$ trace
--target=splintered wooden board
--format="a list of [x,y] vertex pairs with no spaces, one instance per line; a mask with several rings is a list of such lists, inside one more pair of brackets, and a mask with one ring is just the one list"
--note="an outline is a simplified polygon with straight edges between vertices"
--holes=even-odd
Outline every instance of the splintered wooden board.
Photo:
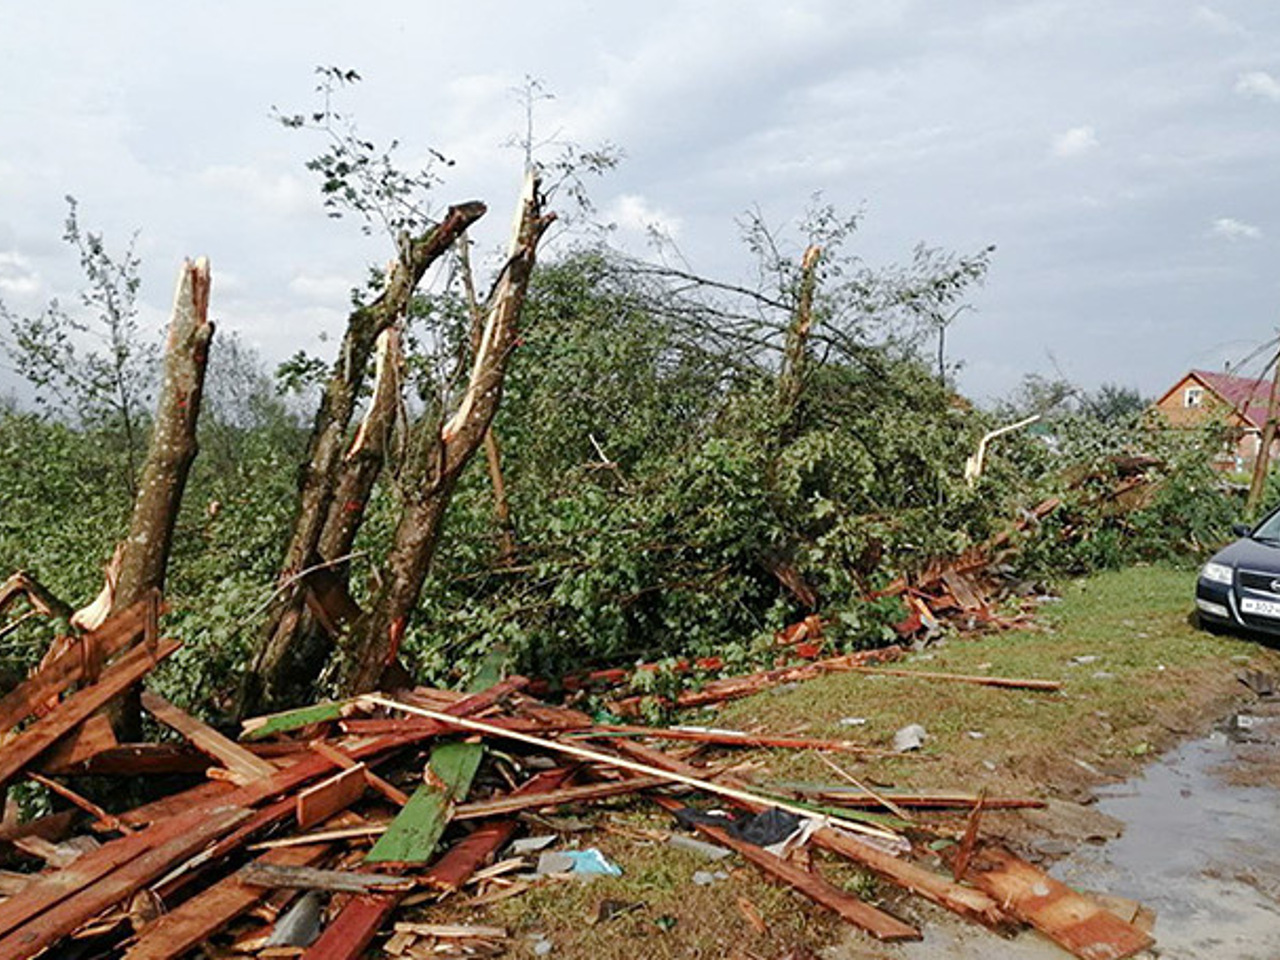
[[483,754],[483,744],[445,743],[432,749],[428,770],[428,782],[419,787],[365,858],[365,862],[388,862],[423,863],[431,857],[451,816],[453,804],[466,796]]
[[988,847],[982,851],[980,859],[968,872],[967,879],[994,898],[1007,910],[1083,960],[1121,960],[1143,950],[1154,942],[1152,937],[1108,911],[1101,906],[1006,851]]

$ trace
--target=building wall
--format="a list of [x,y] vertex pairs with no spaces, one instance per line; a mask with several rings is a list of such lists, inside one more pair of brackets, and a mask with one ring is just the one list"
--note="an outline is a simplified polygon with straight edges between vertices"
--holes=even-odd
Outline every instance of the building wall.
[[[1217,465],[1224,470],[1250,470],[1256,460],[1261,439],[1259,430],[1250,424],[1194,375],[1188,374],[1156,404],[1156,409],[1171,426],[1192,428],[1216,418],[1225,420],[1238,431],[1237,439],[1225,449]],[[1271,461],[1280,459],[1280,439],[1272,445]]]

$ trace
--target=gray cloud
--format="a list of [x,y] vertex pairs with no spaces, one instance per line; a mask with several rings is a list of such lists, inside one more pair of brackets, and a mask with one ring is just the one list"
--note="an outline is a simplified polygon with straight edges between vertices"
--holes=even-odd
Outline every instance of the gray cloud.
[[872,264],[905,258],[918,240],[962,250],[998,244],[991,278],[949,338],[951,356],[966,363],[961,385],[979,398],[1004,393],[1027,371],[1047,369],[1049,355],[1087,386],[1114,379],[1151,393],[1228,343],[1263,340],[1275,312],[1280,146],[1271,94],[1280,53],[1280,7],[1242,2],[1060,0],[924,2],[662,2],[628,5],[549,0],[534,7],[486,0],[446,5],[223,2],[214,16],[152,1],[121,9],[78,0],[53,7],[9,4],[0,20],[0,297],[23,307],[76,289],[75,259],[59,244],[65,192],[81,198],[84,221],[120,243],[139,228],[148,314],[157,324],[168,307],[173,271],[183,255],[206,253],[213,259],[215,313],[275,359],[340,330],[348,285],[389,254],[385,241],[325,217],[304,162],[322,143],[273,123],[269,108],[307,109],[317,62],[356,68],[366,77],[343,101],[373,140],[402,139],[405,161],[425,158],[433,146],[457,160],[437,201],[483,198],[492,208],[477,236],[483,251],[501,243],[518,183],[519,152],[503,146],[524,122],[512,91],[527,73],[542,78],[556,98],[537,104],[540,135],[622,145],[627,162],[593,188],[600,209],[639,248],[648,223],[666,226],[696,269],[749,280],[752,266],[736,240],[735,216],[754,203],[779,226],[794,220],[815,190],[846,209],[868,211],[854,248]]

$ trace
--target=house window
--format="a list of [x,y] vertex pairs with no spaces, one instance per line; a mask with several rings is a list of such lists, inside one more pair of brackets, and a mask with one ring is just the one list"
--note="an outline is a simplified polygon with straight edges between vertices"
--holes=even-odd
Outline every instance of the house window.
[[1198,407],[1202,406],[1204,389],[1201,387],[1187,387],[1184,392],[1184,407],[1189,408]]

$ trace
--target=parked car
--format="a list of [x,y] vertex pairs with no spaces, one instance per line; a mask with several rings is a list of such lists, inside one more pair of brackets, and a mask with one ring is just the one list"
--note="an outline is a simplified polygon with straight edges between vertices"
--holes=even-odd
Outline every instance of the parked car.
[[1200,625],[1207,629],[1239,628],[1280,634],[1280,507],[1265,516],[1256,526],[1238,525],[1232,530],[1241,538],[1214,554],[1201,568],[1196,585],[1195,604]]

